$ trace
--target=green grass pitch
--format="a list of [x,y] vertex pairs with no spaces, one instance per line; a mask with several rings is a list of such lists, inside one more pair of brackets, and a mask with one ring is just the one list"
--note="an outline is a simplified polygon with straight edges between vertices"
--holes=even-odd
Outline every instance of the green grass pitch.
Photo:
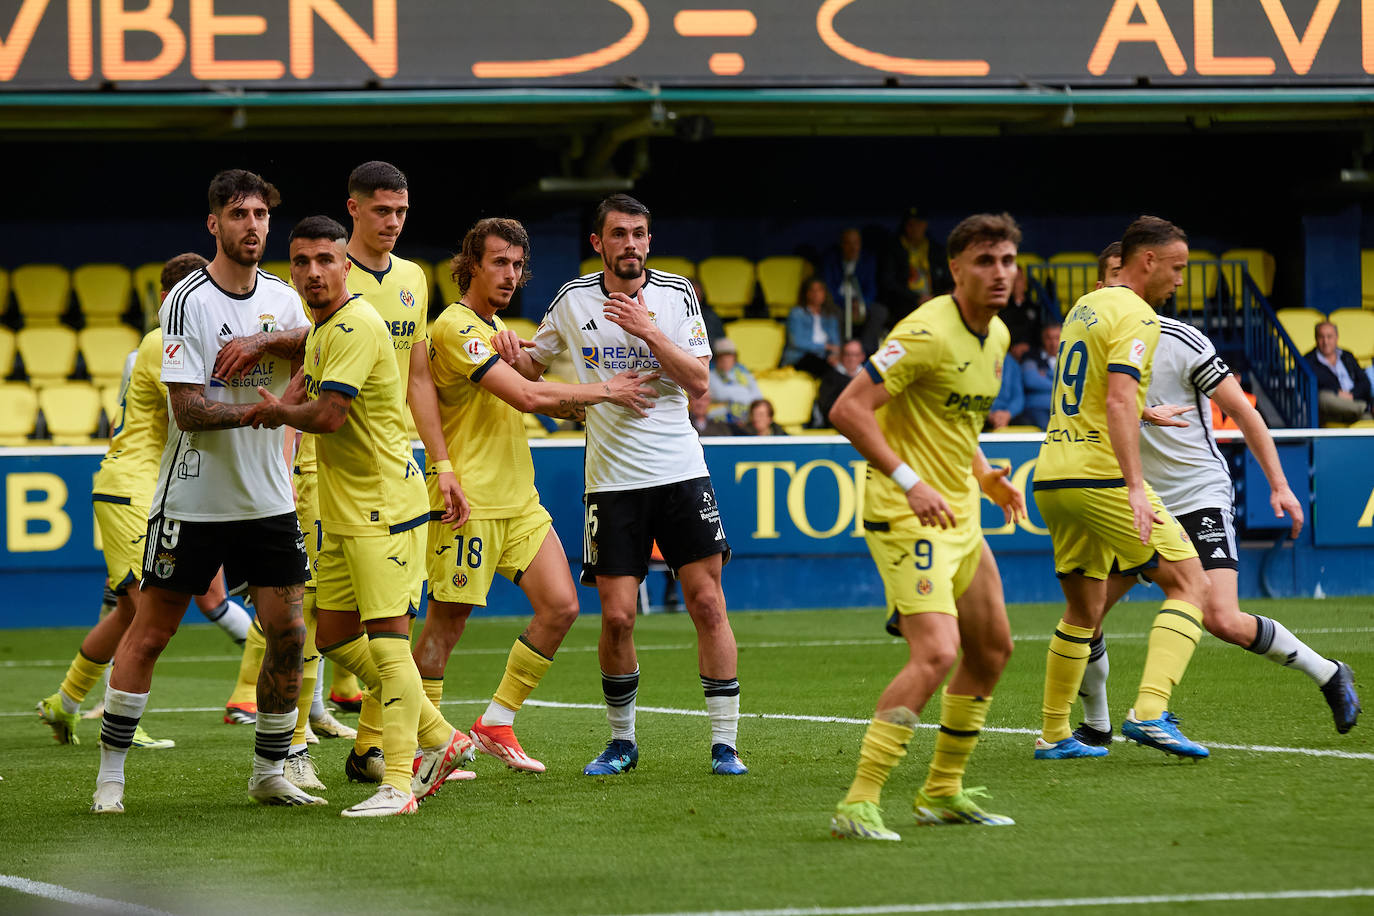
[[[413,817],[351,822],[337,812],[372,792],[342,778],[347,742],[327,740],[314,749],[331,806],[321,809],[259,809],[246,796],[252,730],[219,722],[237,667],[237,651],[210,625],[184,626],[156,671],[146,728],[177,741],[175,750],[130,752],[125,815],[99,818],[87,812],[97,766],[98,721],[82,722],[80,746],[56,746],[32,705],[55,689],[84,632],[78,629],[9,630],[0,635],[0,743],[0,912],[68,912],[68,906],[13,889],[22,880],[44,882],[104,899],[177,913],[306,912],[553,914],[649,914],[755,910],[778,914],[948,912],[1008,907],[1120,913],[1374,913],[1374,598],[1245,602],[1246,609],[1278,618],[1319,651],[1351,663],[1370,711],[1350,735],[1338,736],[1317,688],[1305,677],[1206,636],[1172,705],[1187,735],[1212,747],[1212,759],[1191,765],[1119,741],[1105,760],[1033,761],[1046,647],[1059,608],[1016,604],[1010,612],[1017,643],[966,781],[991,791],[989,809],[1015,817],[1016,827],[915,827],[909,805],[923,779],[934,732],[923,726],[886,788],[882,810],[902,843],[841,842],[828,836],[828,816],[853,775],[859,741],[877,696],[904,659],[904,647],[884,635],[880,610],[734,613],[743,693],[740,751],[752,771],[742,779],[709,776],[709,732],[697,675],[694,632],[685,614],[640,617],[639,769],[619,777],[584,777],[580,770],[607,739],[595,650],[599,618],[590,613],[577,623],[541,687],[516,722],[525,749],[549,766],[544,776],[517,773],[479,755],[475,782],[448,785]],[[473,619],[449,667],[443,711],[456,726],[467,727],[486,704],[523,618]],[[1138,681],[1153,604],[1140,594],[1108,618],[1112,715],[1119,723]],[[1282,895],[1315,891],[1345,894],[1324,899]],[[1150,895],[1182,895],[1191,902],[1147,901]]]

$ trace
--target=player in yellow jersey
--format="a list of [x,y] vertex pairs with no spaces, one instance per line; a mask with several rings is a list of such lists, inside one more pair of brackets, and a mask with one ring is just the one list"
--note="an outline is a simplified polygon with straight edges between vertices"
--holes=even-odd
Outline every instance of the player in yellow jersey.
[[1034,472],[1034,496],[1052,539],[1056,567],[1067,609],[1050,642],[1044,690],[1042,735],[1036,741],[1035,758],[1046,759],[1105,756],[1109,749],[1085,744],[1072,736],[1068,716],[1088,662],[1092,637],[1108,607],[1107,576],[1147,571],[1166,596],[1151,630],[1145,666],[1135,703],[1121,729],[1127,739],[1183,757],[1206,758],[1208,749],[1184,737],[1167,705],[1202,633],[1202,611],[1209,586],[1192,543],[1143,478],[1139,446],[1140,422],[1161,327],[1154,312],[1181,284],[1189,253],[1185,232],[1163,219],[1145,216],[1132,223],[1123,236],[1118,286],[1103,287],[1080,298],[1064,320],[1048,426]]
[[[347,207],[354,220],[348,244],[348,290],[365,296],[378,311],[391,334],[397,365],[408,403],[428,459],[448,461],[425,344],[429,283],[420,267],[391,253],[409,212],[407,178],[394,164],[372,160],[356,167],[349,177]],[[320,657],[313,647],[314,581],[307,583],[303,611],[308,628],[298,725],[286,766],[287,777],[303,788],[323,788],[307,750],[304,729],[308,720],[320,734],[353,736],[355,743],[345,762],[345,776],[354,781],[381,782],[384,772],[380,708],[363,698],[352,704],[358,689],[350,674],[334,665],[335,679],[330,698],[347,708],[361,708],[357,732],[339,728],[317,700]],[[293,469],[298,519],[313,566],[323,537],[318,503],[314,436],[303,434]],[[249,632],[237,684],[226,708],[226,720],[251,699],[265,643],[260,632]],[[467,504],[454,474],[447,472],[435,476],[435,484],[443,497],[444,513],[450,522],[466,518]],[[245,358],[256,349],[243,342]],[[307,718],[307,703],[313,707]]]
[[[119,641],[132,622],[141,574],[149,508],[167,431],[167,391],[159,376],[162,342],[160,327],[144,336],[121,385],[120,412],[112,418],[111,444],[93,481],[92,498],[107,569],[105,599],[100,622],[86,635],[57,692],[37,703],[39,718],[51,727],[58,743],[80,743],[75,733],[80,705],[107,669]],[[217,576],[208,592],[193,599],[204,615],[242,645],[251,619],[241,605],[227,598],[222,576]],[[186,253],[168,260],[161,273],[161,297],[187,275],[209,263],[199,254]],[[155,749],[174,748],[174,740],[151,738],[140,725],[135,731],[131,746]]]
[[953,669],[941,698],[940,724],[927,777],[913,804],[917,824],[1012,825],[1012,818],[983,811],[976,800],[985,790],[963,787],[963,774],[986,718],[992,692],[1013,649],[998,566],[982,534],[979,490],[1002,508],[1008,521],[1025,516],[1024,496],[1005,479],[1006,469],[991,468],[978,445],[978,436],[998,391],[1010,334],[998,316],[1010,296],[1021,232],[1010,214],[976,214],[961,221],[948,238],[949,264],[955,283],[953,294],[934,298],[900,321],[833,406],[829,419],[869,463],[863,510],[864,536],[885,587],[888,632],[906,639],[911,655],[882,694],[862,743],[856,777],[831,819],[831,834],[840,837],[897,841],[901,836],[885,827],[879,807],[881,788],[906,751],[924,706]]
[[[531,601],[534,619],[513,645],[501,683],[485,712],[474,723],[469,733],[482,751],[521,771],[544,772],[544,764],[528,756],[512,731],[515,714],[552,664],[553,656],[578,614],[578,603],[565,552],[534,487],[534,470],[521,412],[538,412],[561,417],[581,416],[588,405],[609,402],[644,416],[655,394],[647,385],[659,377],[625,371],[603,382],[573,385],[530,381],[509,365],[523,356],[519,336],[505,328],[498,315],[529,277],[530,244],[525,228],[513,219],[487,218],[470,228],[451,266],[463,296],[436,320],[431,330],[430,357],[446,439],[472,509],[470,520],[459,528],[438,519],[430,523],[428,564],[430,599],[424,627],[415,644],[415,658],[431,701],[439,703],[446,664],[474,606],[485,606],[489,588],[498,572],[517,584]],[[431,492],[436,518],[442,502]]]
[[[375,795],[341,812],[347,817],[371,817],[414,813],[418,801],[436,790],[461,759],[471,759],[474,745],[467,735],[451,727],[425,696],[409,648],[409,623],[422,598],[425,525],[430,514],[422,474],[413,459],[404,419],[405,397],[389,328],[369,302],[349,292],[344,278],[350,269],[343,227],[326,216],[303,219],[292,231],[290,249],[292,280],[311,312],[313,325],[306,340],[304,368],[282,401],[265,389],[252,420],[255,426],[289,426],[317,435],[320,513],[324,537],[316,562],[317,639],[327,657],[359,676],[382,707],[382,744],[386,762],[384,781]],[[423,756],[411,777],[418,732]]]

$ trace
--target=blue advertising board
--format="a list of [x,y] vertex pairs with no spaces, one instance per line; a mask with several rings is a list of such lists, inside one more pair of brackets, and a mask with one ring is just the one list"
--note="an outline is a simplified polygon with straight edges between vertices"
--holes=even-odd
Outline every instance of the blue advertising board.
[[1322,437],[1313,443],[1313,483],[1315,542],[1318,546],[1374,546],[1374,445],[1367,436]]

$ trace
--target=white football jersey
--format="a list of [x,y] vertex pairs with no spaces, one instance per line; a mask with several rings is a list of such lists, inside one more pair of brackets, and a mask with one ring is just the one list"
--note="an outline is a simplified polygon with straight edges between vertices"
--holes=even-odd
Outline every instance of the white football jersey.
[[[268,354],[240,378],[226,381],[211,376],[217,353],[231,339],[261,332],[298,329],[309,325],[296,290],[271,274],[258,269],[254,291],[243,295],[230,294],[217,286],[204,267],[187,276],[169,292],[158,314],[163,332],[161,381],[204,385],[207,400],[230,404],[251,404],[261,400],[256,388],[264,387],[280,398],[289,382],[290,361]],[[152,513],[183,521],[230,521],[270,517],[294,512],[294,501],[283,453],[282,430],[243,428],[194,432],[180,431],[169,404],[167,441],[162,456]]]
[[[665,377],[653,384],[659,395],[645,418],[614,404],[598,404],[587,408],[586,427],[585,490],[591,492],[640,489],[708,475],[700,441],[688,417],[687,398],[681,386]],[[646,343],[604,317],[603,306],[609,297],[601,272],[580,277],[564,285],[548,309],[535,336],[531,357],[546,366],[565,350],[571,351],[579,383],[602,382],[627,369],[649,374],[661,367]],[[694,358],[712,355],[692,283],[678,275],[647,269],[642,293],[651,318],[671,341]]]
[[1146,402],[1148,406],[1171,405],[1193,406],[1194,410],[1179,417],[1190,425],[1180,428],[1143,424],[1140,445],[1143,474],[1170,512],[1177,516],[1206,508],[1231,508],[1233,503],[1233,490],[1229,470],[1214,438],[1209,398],[1232,371],[1218,355],[1210,340],[1189,324],[1160,315],[1160,338],[1155,354]]

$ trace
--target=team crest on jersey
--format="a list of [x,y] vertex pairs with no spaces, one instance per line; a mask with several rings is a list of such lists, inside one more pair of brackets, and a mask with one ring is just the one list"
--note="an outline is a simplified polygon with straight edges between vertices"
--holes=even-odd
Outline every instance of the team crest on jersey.
[[271,333],[277,330],[277,325],[276,316],[272,314],[260,314],[258,318],[260,329],[265,333]]
[[321,346],[318,342],[313,352],[313,365],[318,368],[321,358]]
[[886,372],[902,358],[907,352],[901,343],[895,340],[889,340],[881,350],[872,357],[872,362],[880,369]]
[[588,368],[597,368],[599,365],[599,347],[583,347],[581,349],[584,366]]
[[168,579],[173,575],[175,568],[175,556],[171,553],[167,552],[157,553],[154,565],[154,571],[157,576],[162,579]]
[[994,370],[995,377],[999,380],[1002,378],[1003,368],[1003,359],[999,359],[995,361]]
[[916,585],[916,590],[919,595],[924,596],[930,595],[933,590],[933,583],[929,577],[922,576],[918,581]]
[[412,292],[409,289],[403,288],[400,290],[399,297],[401,302],[405,307],[410,308],[415,305],[415,298]]
[[452,578],[453,584],[457,587],[464,587],[467,585],[468,579],[465,573],[461,572],[456,572]]
[[485,362],[490,357],[491,353],[485,344],[479,339],[471,339],[464,346],[464,350],[472,361],[476,364],[480,364]]

